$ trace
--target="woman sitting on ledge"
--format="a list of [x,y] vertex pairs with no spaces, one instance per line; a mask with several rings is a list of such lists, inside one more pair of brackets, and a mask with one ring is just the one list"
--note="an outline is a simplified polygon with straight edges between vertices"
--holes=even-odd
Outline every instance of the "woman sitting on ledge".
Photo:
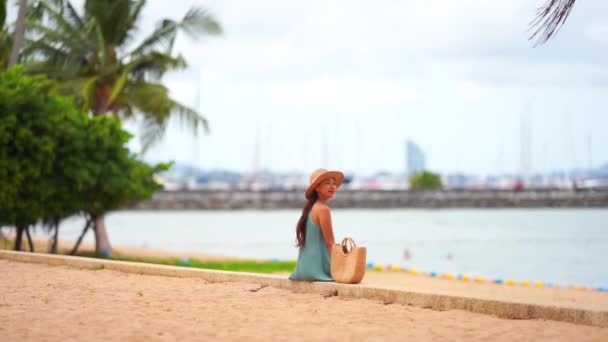
[[327,202],[334,196],[344,179],[343,173],[338,171],[329,171],[325,169],[318,169],[310,175],[310,184],[305,194],[308,201],[304,207],[296,228],[296,244],[299,250],[296,268],[288,279],[307,281],[332,281],[330,257],[332,248],[335,243],[331,219],[331,212]]

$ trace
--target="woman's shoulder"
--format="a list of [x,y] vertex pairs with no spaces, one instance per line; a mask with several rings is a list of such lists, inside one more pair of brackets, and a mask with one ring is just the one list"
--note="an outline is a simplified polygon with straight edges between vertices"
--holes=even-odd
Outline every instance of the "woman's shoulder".
[[330,207],[326,204],[322,203],[316,203],[312,208],[310,214],[316,222],[319,222],[318,218],[324,215],[330,215],[331,213]]

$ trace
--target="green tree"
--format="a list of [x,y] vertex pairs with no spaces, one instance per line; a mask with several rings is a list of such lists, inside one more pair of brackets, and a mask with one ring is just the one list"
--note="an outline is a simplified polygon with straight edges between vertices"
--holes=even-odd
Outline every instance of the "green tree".
[[[88,218],[93,218],[124,205],[148,198],[161,187],[152,178],[156,172],[167,169],[168,164],[161,164],[151,167],[140,161],[125,147],[131,135],[121,128],[120,119],[113,117],[92,117],[74,108],[73,100],[53,93],[53,83],[43,76],[26,77],[20,68],[12,68],[0,75],[0,225],[11,225],[17,228],[16,250],[20,250],[23,232],[29,236],[29,228],[41,219],[55,227],[55,239],[59,220],[81,212]],[[34,249],[30,238],[30,250]]]
[[440,176],[437,174],[427,170],[425,170],[412,174],[409,178],[410,189],[439,189],[443,187],[442,182]]
[[[83,204],[82,209],[84,213],[86,222],[83,232],[72,252],[74,253],[87,230],[93,225],[94,232],[100,227],[92,224],[98,222],[98,218],[107,212],[135,202],[150,198],[154,193],[162,188],[153,178],[154,174],[168,169],[170,164],[161,164],[151,167],[140,161],[126,147],[127,142],[131,139],[131,135],[122,129],[120,121],[116,117],[98,116],[90,120],[87,135],[85,152],[88,156],[84,162],[86,166],[86,172],[91,180],[81,192],[80,197]],[[96,251],[107,255],[111,252],[98,244],[100,240],[96,239]]]
[[[73,95],[82,111],[98,115],[110,113],[123,119],[128,119],[140,114],[143,122],[142,143],[144,151],[162,137],[170,117],[175,115],[196,132],[200,126],[207,130],[207,121],[199,113],[171,98],[166,87],[160,81],[167,71],[186,69],[187,64],[183,57],[172,53],[173,45],[179,31],[193,38],[221,33],[221,26],[207,11],[192,7],[180,21],[164,19],[159,21],[155,30],[138,44],[131,47],[131,39],[135,34],[141,11],[146,4],[146,0],[85,0],[83,8],[80,12],[67,0],[39,1],[31,2],[28,18],[28,38],[23,52],[29,72],[46,74],[58,81],[60,90],[64,93]],[[98,252],[111,250],[102,214],[95,223]]]
[[[17,230],[15,249],[21,249],[22,234],[25,232],[29,237],[29,229],[37,220],[45,215],[45,204],[51,200],[52,191],[46,182],[47,177],[52,171],[55,155],[56,134],[61,134],[68,117],[76,113],[70,100],[48,95],[53,84],[43,77],[24,77],[18,69],[10,69],[0,75],[0,225],[5,224],[15,226]],[[30,250],[34,249],[30,238]]]

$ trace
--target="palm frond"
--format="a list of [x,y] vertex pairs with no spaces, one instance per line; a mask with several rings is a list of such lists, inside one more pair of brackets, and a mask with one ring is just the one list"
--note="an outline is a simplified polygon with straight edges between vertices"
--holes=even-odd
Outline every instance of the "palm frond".
[[140,128],[141,138],[140,137],[141,149],[141,155],[145,154],[152,146],[158,142],[163,138],[166,131],[167,122],[158,122],[152,118],[146,117],[143,122]]
[[162,20],[157,26],[150,36],[143,40],[134,50],[126,55],[140,55],[152,50],[159,45],[164,45],[165,48],[171,45],[174,39],[177,32],[177,23],[171,20]]
[[42,1],[36,1],[34,2],[30,2],[28,3],[28,7],[26,13],[26,18],[27,20],[36,21],[41,21],[44,16],[44,8],[42,4]]
[[108,100],[108,105],[112,105],[116,99],[117,97],[122,91],[128,78],[128,70],[124,70],[117,80],[113,86],[110,96]]
[[68,57],[68,52],[64,50],[60,47],[51,45],[51,42],[41,39],[35,40],[25,39],[24,46],[22,52],[23,56],[34,57],[40,57],[44,58],[47,62],[51,61],[54,63],[58,63],[67,59]]
[[39,40],[46,40],[55,44],[60,44],[64,46],[69,46],[71,49],[84,51],[85,50],[91,50],[93,47],[89,39],[87,39],[79,34],[75,35],[65,33],[64,31],[49,27],[35,21],[27,21],[27,24],[30,29],[35,31],[39,36]]
[[184,17],[181,22],[177,22],[167,19],[161,20],[154,32],[128,55],[133,55],[142,54],[153,49],[159,45],[163,47],[167,52],[171,51],[178,30],[182,30],[189,36],[195,39],[203,35],[218,35],[222,33],[221,27],[218,21],[210,14],[206,11],[195,7],[190,9]]
[[67,7],[68,18],[72,21],[73,25],[77,27],[84,27],[85,23],[84,19],[82,18],[81,17],[73,6],[70,1],[67,1],[66,7]]
[[66,20],[63,11],[63,7],[57,8],[53,8],[50,4],[45,1],[41,1],[41,5],[45,13],[49,15],[47,19],[51,22],[51,25],[56,27],[56,30],[62,32],[63,34],[75,37],[79,37],[82,33],[82,26],[74,26],[70,21]]
[[561,28],[570,14],[575,4],[576,0],[548,0],[545,4],[537,10],[536,17],[530,22],[530,29],[536,29],[529,38],[530,40],[537,39],[535,46],[543,44],[555,35]]
[[144,123],[142,127],[142,144],[144,151],[150,147],[162,137],[165,129],[171,116],[175,115],[181,124],[191,129],[195,136],[201,128],[206,134],[209,130],[207,119],[202,116],[193,109],[181,104],[170,97],[167,88],[160,84],[141,82],[125,86],[125,90],[118,101],[124,101],[126,98],[132,105],[144,118]]
[[97,51],[98,59],[100,60],[101,64],[102,67],[108,64],[108,57],[107,53],[106,44],[103,31],[102,30],[101,25],[97,22],[96,18],[92,18],[91,20],[95,22],[96,41],[97,45]]
[[135,56],[126,66],[129,70],[131,75],[138,80],[142,80],[148,77],[154,80],[158,80],[168,71],[172,71],[182,69],[184,69],[187,65],[185,61],[181,55],[174,57],[168,54],[159,52],[151,52],[144,55]]
[[182,30],[193,39],[197,39],[204,35],[218,35],[222,34],[222,30],[221,26],[214,16],[204,9],[194,7],[189,10],[180,23],[179,28]]
[[105,40],[111,45],[116,46],[122,45],[128,36],[131,26],[131,18],[133,6],[138,4],[131,0],[106,0],[102,1],[96,0],[85,0],[84,7],[84,16],[87,20],[95,18],[99,24]]
[[[100,78],[96,76],[83,79],[77,79],[77,86],[73,88],[79,93],[79,99],[77,99],[83,112],[89,112],[93,105],[94,101],[94,93],[95,87],[99,79]],[[74,93],[75,91],[71,92]]]
[[209,133],[209,127],[208,120],[203,116],[193,109],[177,102],[171,99],[173,108],[172,112],[176,114],[181,124],[186,127],[191,129],[193,134],[196,136],[198,133],[199,128],[203,128],[204,133]]
[[[31,72],[37,71],[42,73],[44,68],[49,69],[43,72],[56,79],[64,80],[76,77],[87,63],[86,57],[90,52],[69,49],[63,46],[55,45],[49,40],[44,38],[33,41],[27,39],[22,53],[25,57],[26,69]],[[35,64],[35,68],[30,66]]]
[[131,13],[127,19],[128,19],[125,25],[125,35],[123,41],[120,42],[120,46],[124,46],[128,45],[131,41],[135,32],[137,29],[137,22],[139,18],[141,11],[146,4],[146,0],[138,0],[132,5],[131,9]]

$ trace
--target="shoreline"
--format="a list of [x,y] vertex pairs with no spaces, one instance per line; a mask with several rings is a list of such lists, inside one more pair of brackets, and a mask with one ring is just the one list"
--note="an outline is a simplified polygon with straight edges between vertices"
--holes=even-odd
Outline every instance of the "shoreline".
[[[377,274],[376,279],[395,279],[401,276],[414,279],[419,278],[426,278],[440,283],[469,284],[473,286],[483,286],[488,285],[515,289],[519,288],[535,290],[566,290],[580,293],[585,292],[596,292],[608,295],[608,284],[596,287],[573,282],[565,284],[551,284],[536,280],[516,279],[496,279],[486,278],[482,275],[473,276],[465,274],[457,276],[453,274],[429,272],[415,268],[404,268],[387,264],[372,264],[368,262],[366,274]],[[272,261],[295,262],[295,259],[267,259],[209,254],[191,251],[177,251],[165,249],[125,245],[113,246],[112,255],[118,259],[122,257],[149,258],[164,258],[195,259],[205,262],[267,262]],[[48,240],[42,239],[38,236],[33,236],[35,252],[48,254]],[[59,255],[68,255],[75,242],[60,240],[58,244]],[[79,253],[93,254],[95,249],[94,244],[82,242],[79,248]],[[29,252],[27,240],[23,240],[23,251]],[[7,248],[0,245],[0,250]],[[183,266],[188,267],[185,263]]]

